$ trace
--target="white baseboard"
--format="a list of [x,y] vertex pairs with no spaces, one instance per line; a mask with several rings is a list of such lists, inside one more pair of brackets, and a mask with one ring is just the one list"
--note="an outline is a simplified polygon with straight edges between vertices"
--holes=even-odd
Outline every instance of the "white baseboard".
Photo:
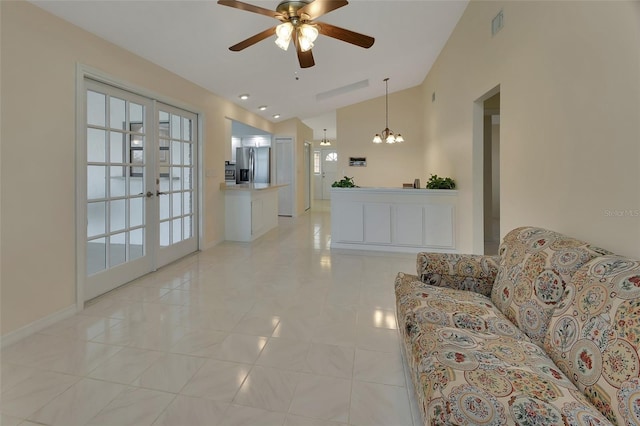
[[338,251],[345,253],[352,253],[369,254],[371,255],[376,253],[389,254],[416,254],[420,252],[453,253],[458,253],[457,249],[444,247],[426,246],[399,246],[378,244],[356,243],[350,243],[332,242],[330,247],[332,251]]
[[35,321],[7,334],[0,337],[0,348],[3,348],[31,335],[59,321],[73,316],[78,311],[75,304],[52,314],[48,316]]
[[224,238],[222,239],[215,240],[205,244],[203,243],[200,247],[199,249],[202,251],[209,249],[223,242],[224,240]]

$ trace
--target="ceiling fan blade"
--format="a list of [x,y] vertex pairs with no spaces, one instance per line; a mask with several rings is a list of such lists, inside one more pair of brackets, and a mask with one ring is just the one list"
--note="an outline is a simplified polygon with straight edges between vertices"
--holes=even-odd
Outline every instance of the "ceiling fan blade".
[[369,48],[374,44],[375,40],[374,38],[366,35],[355,32],[339,27],[330,24],[317,22],[316,24],[320,34],[340,40],[365,48]]
[[297,32],[294,32],[293,38],[294,44],[296,49],[300,67],[303,68],[309,68],[314,66],[315,62],[313,57],[312,50],[309,50],[305,52],[301,51],[300,45],[298,41]]
[[257,6],[235,0],[218,0],[218,4],[227,6],[238,9],[260,14],[279,19],[283,18],[281,14],[275,11]]
[[307,20],[313,20],[319,17],[332,11],[347,5],[349,1],[343,0],[315,0],[303,7],[298,10],[298,16],[307,15]]
[[299,63],[301,68],[309,68],[314,66],[315,64],[314,58],[311,50],[304,52],[298,49],[298,57]]
[[229,48],[229,50],[237,52],[242,50],[255,44],[275,34],[276,27],[272,27],[270,28],[234,45]]

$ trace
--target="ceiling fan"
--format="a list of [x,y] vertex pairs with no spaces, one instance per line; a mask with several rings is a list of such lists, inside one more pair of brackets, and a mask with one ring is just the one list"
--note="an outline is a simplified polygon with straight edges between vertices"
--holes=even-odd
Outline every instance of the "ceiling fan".
[[319,34],[338,39],[365,48],[371,47],[374,43],[375,39],[369,36],[355,32],[329,24],[315,21],[320,16],[347,5],[349,1],[343,0],[287,0],[280,2],[275,11],[235,0],[217,0],[219,4],[272,17],[280,21],[279,25],[269,28],[230,47],[230,51],[240,51],[259,42],[273,35],[277,35],[276,44],[285,51],[292,40],[295,45],[299,62],[301,68],[314,67],[315,63],[311,50],[314,45],[313,43]]

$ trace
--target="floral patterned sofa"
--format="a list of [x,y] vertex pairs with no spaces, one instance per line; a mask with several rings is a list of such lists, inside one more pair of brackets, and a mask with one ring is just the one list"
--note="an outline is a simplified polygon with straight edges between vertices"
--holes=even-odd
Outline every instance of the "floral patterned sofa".
[[505,237],[496,256],[420,253],[417,258],[417,275],[399,273],[395,283],[398,323],[403,340],[403,348],[425,425],[640,425],[640,261],[617,256],[578,240],[542,228],[524,227],[513,230]]

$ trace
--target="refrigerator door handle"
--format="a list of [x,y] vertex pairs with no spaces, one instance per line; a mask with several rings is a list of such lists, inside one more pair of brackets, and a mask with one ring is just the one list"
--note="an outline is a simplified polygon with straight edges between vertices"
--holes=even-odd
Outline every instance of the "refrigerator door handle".
[[250,183],[254,182],[255,174],[255,151],[252,147],[249,150],[249,181]]

